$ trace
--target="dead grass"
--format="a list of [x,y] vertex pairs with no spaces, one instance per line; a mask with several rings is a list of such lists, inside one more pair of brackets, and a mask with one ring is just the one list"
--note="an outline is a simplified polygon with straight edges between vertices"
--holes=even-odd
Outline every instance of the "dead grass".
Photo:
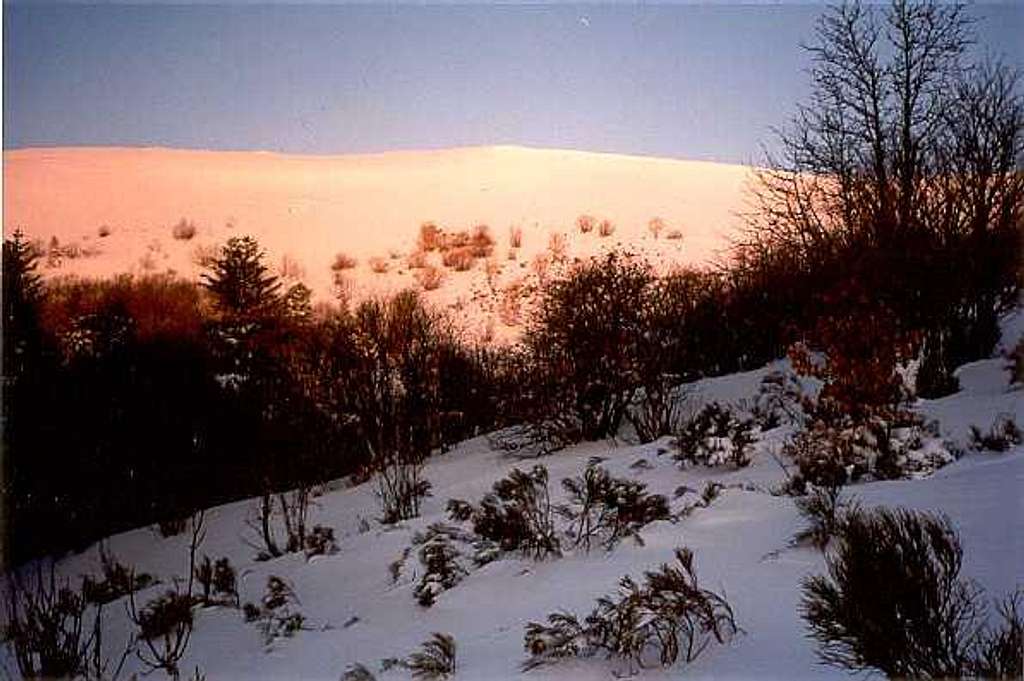
[[426,266],[415,273],[415,278],[424,291],[432,291],[438,289],[442,286],[445,276],[443,271],[436,267],[432,266]]
[[585,214],[579,216],[576,221],[577,228],[580,233],[585,234],[593,231],[597,223],[597,219],[590,215]]
[[475,259],[472,248],[468,246],[462,246],[447,250],[443,253],[442,260],[444,265],[457,271],[467,271],[471,269],[475,261]]

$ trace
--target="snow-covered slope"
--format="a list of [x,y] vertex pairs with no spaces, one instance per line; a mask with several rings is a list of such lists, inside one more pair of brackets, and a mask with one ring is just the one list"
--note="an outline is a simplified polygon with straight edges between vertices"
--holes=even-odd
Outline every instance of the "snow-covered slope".
[[[484,437],[469,441],[428,463],[425,476],[433,483],[433,496],[425,501],[422,517],[389,529],[378,524],[373,482],[350,488],[340,483],[319,497],[312,521],[335,527],[341,551],[307,561],[301,554],[256,563],[245,520],[253,502],[231,503],[208,512],[208,536],[201,550],[212,557],[228,556],[239,569],[242,601],[259,601],[269,575],[282,576],[293,584],[309,629],[265,647],[261,634],[235,608],[219,607],[197,610],[195,632],[182,667],[187,671],[198,665],[209,679],[337,679],[347,666],[360,661],[384,679],[408,677],[403,669],[380,672],[379,660],[408,654],[435,631],[452,633],[458,642],[458,679],[510,679],[522,675],[524,624],[560,609],[588,613],[596,597],[612,592],[622,574],[637,575],[671,559],[674,548],[686,545],[695,551],[697,572],[705,586],[727,595],[743,631],[727,646],[713,646],[684,672],[692,678],[836,678],[843,672],[819,665],[798,613],[801,579],[824,568],[821,554],[812,548],[794,548],[789,541],[803,524],[791,498],[768,493],[785,476],[772,454],[788,432],[783,426],[760,441],[752,466],[738,471],[677,467],[668,454],[668,440],[640,446],[622,442],[587,443],[540,460],[550,469],[553,494],[560,496],[560,478],[580,474],[591,457],[601,457],[612,474],[637,478],[671,499],[681,485],[699,491],[708,480],[728,486],[714,503],[675,523],[657,522],[643,530],[644,546],[625,541],[610,554],[600,550],[541,561],[505,558],[476,570],[428,609],[416,605],[410,573],[393,583],[387,567],[408,546],[414,533],[443,518],[448,498],[476,500],[515,465],[529,467],[533,462],[516,462],[491,449]],[[1024,582],[1024,446],[1002,453],[968,453],[929,478],[860,484],[849,489],[866,506],[897,506],[946,512],[960,533],[966,554],[965,572],[996,598]],[[998,414],[1007,413],[1024,423],[1024,402],[1020,388],[1009,386],[1004,359],[994,358],[962,367],[960,393],[917,405],[924,416],[940,419],[942,433],[963,447],[970,424],[987,427]],[[187,537],[162,538],[150,528],[111,537],[109,547],[120,560],[169,580],[187,568]],[[627,670],[622,664],[596,657],[539,668],[528,675],[535,679],[607,679]],[[753,396],[761,378],[775,367],[701,382],[693,387],[700,398],[736,401]],[[60,569],[66,576],[99,571],[96,549],[64,560]],[[113,604],[106,638],[112,652],[127,629],[119,604]],[[643,670],[642,679],[676,678],[681,668]],[[694,497],[689,493],[673,501],[673,510]],[[1018,317],[1006,329],[1019,336]]]

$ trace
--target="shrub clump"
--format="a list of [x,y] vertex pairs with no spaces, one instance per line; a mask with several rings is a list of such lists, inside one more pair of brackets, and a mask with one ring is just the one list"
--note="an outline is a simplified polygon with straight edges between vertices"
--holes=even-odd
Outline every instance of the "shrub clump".
[[1011,416],[1003,414],[997,417],[986,433],[976,426],[971,425],[969,434],[971,448],[978,451],[985,450],[999,452],[1004,452],[1024,442],[1024,434]]
[[681,654],[686,662],[693,662],[713,640],[723,644],[739,631],[732,609],[725,597],[700,587],[693,565],[693,553],[684,547],[675,551],[676,564],[662,564],[658,570],[645,573],[644,583],[640,584],[627,575],[621,579],[618,593],[598,599],[596,608],[581,622],[577,616],[564,612],[549,614],[546,624],[531,622],[526,626],[524,646],[530,657],[522,666],[526,671],[567,657],[590,656],[600,651],[643,667],[654,662],[666,666],[674,664]]
[[832,539],[840,533],[847,514],[857,512],[859,508],[855,502],[843,496],[841,486],[836,485],[827,487],[816,487],[807,495],[796,499],[796,505],[799,512],[808,522],[808,526],[796,534],[793,541],[796,546],[809,543],[820,550],[824,551]]
[[182,218],[179,222],[174,225],[172,229],[172,235],[175,240],[190,240],[197,234],[197,228],[195,223],[189,220]]
[[259,605],[246,603],[243,610],[246,621],[257,623],[263,635],[266,645],[281,637],[291,637],[304,628],[305,617],[298,609],[299,599],[290,585],[279,577],[272,575],[268,577],[266,592]]
[[732,465],[738,468],[749,466],[752,447],[755,440],[755,426],[753,420],[740,418],[728,407],[715,402],[710,402],[697,415],[684,426],[675,439],[675,445],[679,450],[673,457],[682,464],[698,464],[709,466]]
[[193,570],[195,581],[199,584],[201,591],[197,598],[203,606],[224,605],[239,606],[239,595],[237,589],[237,575],[228,558],[222,557],[213,562],[208,556],[204,555],[203,559]]
[[581,477],[563,479],[562,484],[570,500],[558,507],[558,513],[571,522],[568,534],[576,547],[582,546],[586,551],[590,550],[592,541],[597,541],[607,551],[612,550],[618,542],[627,537],[642,545],[640,530],[651,522],[670,519],[670,513],[667,499],[663,495],[647,493],[645,484],[635,481],[611,476],[606,469],[598,465],[589,465]]
[[504,551],[520,551],[538,560],[549,554],[560,554],[560,544],[553,522],[553,512],[548,485],[548,472],[545,466],[536,465],[527,473],[515,467],[507,478],[500,479],[494,483],[492,492],[484,496],[476,506],[458,499],[450,499],[446,509],[454,521],[471,521],[476,534],[494,542]]
[[99,548],[103,577],[98,581],[89,576],[82,577],[82,595],[89,604],[107,604],[133,592],[147,588],[157,582],[152,575],[145,573],[136,573],[128,567],[118,561],[107,549],[105,545],[101,543]]
[[801,612],[818,644],[818,655],[824,663],[856,671],[878,670],[890,677],[912,678],[1015,677],[1021,675],[1021,618],[1016,609],[1019,593],[1011,597],[1000,609],[1004,622],[994,630],[987,626],[987,608],[980,588],[960,576],[963,552],[958,538],[947,517],[898,509],[879,509],[850,513],[840,526],[837,549],[826,557],[827,575],[817,575],[804,580]]
[[396,667],[402,667],[410,671],[413,678],[431,681],[446,679],[455,674],[457,645],[453,636],[445,633],[434,632],[429,640],[423,643],[418,651],[413,652],[406,659],[390,658],[384,660],[382,666],[386,670]]
[[336,272],[355,268],[358,264],[358,260],[354,257],[342,252],[336,254],[331,266],[331,269]]
[[418,547],[417,556],[423,568],[423,573],[413,591],[418,603],[424,607],[431,607],[441,593],[455,586],[475,568],[483,565],[497,558],[500,551],[494,542],[478,537],[455,526],[442,523],[433,523],[423,532],[415,533],[411,545],[404,550],[400,558],[392,563],[390,569],[393,581],[397,582],[408,559],[414,548]]

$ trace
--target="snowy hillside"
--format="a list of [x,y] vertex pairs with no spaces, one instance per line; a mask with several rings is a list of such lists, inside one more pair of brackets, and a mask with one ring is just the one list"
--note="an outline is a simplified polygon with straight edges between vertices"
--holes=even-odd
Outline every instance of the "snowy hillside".
[[[223,606],[197,609],[194,633],[181,665],[186,677],[197,665],[208,679],[336,679],[351,665],[362,663],[381,679],[409,677],[403,668],[381,671],[381,659],[407,656],[434,632],[452,633],[458,645],[457,679],[509,679],[522,675],[524,625],[557,610],[588,613],[597,597],[613,592],[619,579],[671,561],[677,546],[693,549],[697,573],[705,587],[727,596],[742,631],[725,646],[713,645],[684,672],[692,678],[818,678],[844,676],[840,670],[819,665],[798,610],[800,579],[823,570],[823,555],[812,547],[793,547],[791,538],[804,524],[791,497],[771,494],[786,478],[776,456],[793,426],[783,426],[760,434],[751,466],[739,470],[690,466],[684,470],[670,457],[670,439],[632,446],[626,434],[619,442],[587,443],[538,460],[517,461],[491,449],[486,438],[472,439],[430,461],[424,474],[434,486],[419,519],[386,528],[376,520],[379,510],[373,481],[353,487],[339,480],[319,496],[310,522],[334,527],[339,551],[307,560],[301,553],[257,562],[247,519],[255,502],[249,500],[212,509],[206,516],[208,532],[200,552],[214,558],[227,556],[239,572],[241,602],[259,602],[270,574],[280,576],[292,585],[305,619],[304,630],[266,644],[260,631],[235,608]],[[636,479],[669,498],[673,513],[694,502],[711,481],[725,486],[711,504],[673,522],[658,521],[642,529],[643,546],[625,539],[614,550],[566,551],[562,557],[537,561],[507,556],[474,570],[427,609],[417,604],[412,592],[422,568],[413,554],[396,582],[387,569],[420,530],[447,518],[444,507],[449,498],[477,500],[514,467],[547,466],[555,502],[563,496],[560,479],[580,474],[594,456],[614,475]],[[960,368],[961,392],[915,406],[924,417],[939,420],[942,435],[968,454],[927,478],[857,484],[848,489],[866,507],[884,505],[945,512],[962,536],[966,575],[977,580],[993,598],[1003,596],[1024,581],[1024,445],[1004,453],[967,452],[967,433],[972,424],[986,429],[1000,413],[1024,423],[1024,401],[1020,387],[1010,387],[1004,359],[997,357]],[[187,570],[188,533],[163,540],[153,527],[111,537],[107,547],[116,558],[167,583]],[[695,398],[749,405],[764,375],[787,366],[780,363],[757,371],[703,381],[693,386]],[[527,674],[534,679],[604,679],[630,671],[625,663],[598,656],[541,667]],[[113,656],[125,637],[128,623],[120,601],[107,608],[104,642]],[[60,573],[69,577],[100,572],[97,547],[60,563]],[[676,678],[683,664],[640,671],[643,679]],[[1024,313],[1007,320],[1003,347],[1024,328]],[[137,595],[140,604],[166,588],[157,585]],[[126,672],[141,668],[130,658]]]

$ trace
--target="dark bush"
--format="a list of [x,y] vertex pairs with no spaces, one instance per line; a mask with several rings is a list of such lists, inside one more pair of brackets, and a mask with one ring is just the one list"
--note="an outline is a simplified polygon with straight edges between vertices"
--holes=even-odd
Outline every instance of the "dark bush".
[[299,600],[291,586],[282,578],[272,575],[268,579],[265,593],[261,600],[261,604],[246,603],[243,609],[246,622],[256,622],[264,638],[265,645],[269,645],[276,639],[282,637],[290,638],[305,627],[305,618],[298,608]]
[[646,572],[643,585],[626,576],[621,580],[618,594],[598,599],[596,608],[581,622],[571,613],[552,613],[547,624],[527,623],[524,645],[531,658],[522,666],[527,670],[568,657],[592,655],[599,650],[643,667],[651,663],[667,666],[674,664],[681,654],[686,662],[693,662],[711,642],[725,643],[738,631],[733,612],[724,597],[700,587],[693,566],[693,554],[687,549],[677,549],[675,565],[663,564],[658,571]]
[[826,487],[816,487],[806,496],[797,498],[795,502],[798,510],[803,518],[808,521],[809,526],[798,532],[794,538],[794,543],[798,545],[806,543],[810,543],[820,550],[824,551],[832,539],[840,533],[846,514],[859,512],[856,503],[843,497],[841,485]]
[[970,445],[972,449],[1003,452],[1024,442],[1024,434],[1010,415],[1000,415],[985,433],[975,425],[970,426]]
[[716,402],[710,402],[678,432],[674,443],[678,450],[674,457],[678,462],[711,466],[730,464],[738,469],[749,465],[752,446],[755,440],[753,419],[740,419],[731,409]]
[[960,576],[963,553],[958,537],[947,518],[931,514],[881,508],[848,514],[840,525],[835,552],[826,556],[827,573],[804,580],[801,612],[818,644],[818,655],[824,663],[856,671],[878,670],[890,677],[913,678],[958,678],[970,675],[988,656],[1003,659],[999,641],[1012,640],[1015,625],[1019,641],[1019,618],[1005,632],[986,632],[986,608],[980,588]]
[[131,569],[118,561],[108,550],[105,543],[101,542],[99,546],[99,551],[103,576],[101,580],[95,580],[88,576],[83,577],[82,586],[82,594],[88,603],[95,604],[107,604],[128,594],[148,587],[155,583],[155,579],[147,573],[136,573]]
[[503,551],[521,551],[537,560],[549,554],[559,554],[560,544],[554,527],[552,514],[553,508],[550,500],[547,468],[537,465],[528,473],[514,467],[508,477],[494,482],[493,491],[482,498],[478,506],[456,499],[449,500],[447,507],[450,517],[456,521],[471,521],[475,533],[498,544]]
[[590,465],[581,477],[563,479],[562,484],[568,495],[569,501],[557,507],[558,513],[570,521],[569,535],[577,546],[589,551],[592,541],[598,541],[605,550],[611,551],[619,541],[628,537],[642,545],[640,530],[651,522],[669,519],[670,515],[667,499],[662,495],[647,493],[645,484],[632,480],[613,477],[600,465]]

